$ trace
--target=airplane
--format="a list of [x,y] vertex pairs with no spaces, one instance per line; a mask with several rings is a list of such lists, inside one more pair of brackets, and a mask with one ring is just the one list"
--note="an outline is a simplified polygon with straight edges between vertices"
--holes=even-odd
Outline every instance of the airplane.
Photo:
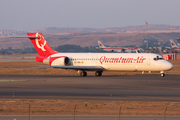
[[135,52],[144,52],[144,49],[140,48],[131,48],[125,47],[127,48],[123,47],[125,48],[121,47],[108,47],[104,46],[102,42],[98,41],[99,48],[98,46],[97,49],[101,49],[105,51],[112,52],[123,52],[124,54],[124,52],[128,53]]
[[165,71],[172,70],[173,66],[170,62],[166,61],[163,57],[157,54],[149,53],[57,53],[59,52],[53,50],[48,44],[41,33],[27,33],[26,39],[27,38],[29,38],[37,51],[39,55],[39,56],[35,57],[37,62],[41,62],[50,66],[54,68],[69,69],[77,70],[81,77],[82,76],[87,76],[87,72],[85,71],[95,71],[95,75],[97,76],[101,76],[103,71],[142,71],[143,74],[146,71],[156,71],[160,72],[161,76],[164,77],[165,75]]
[[173,50],[180,51],[180,47],[171,39],[170,38],[171,49]]
[[180,38],[176,38],[177,41],[180,41]]
[[180,46],[180,38],[176,38],[177,42],[177,45]]

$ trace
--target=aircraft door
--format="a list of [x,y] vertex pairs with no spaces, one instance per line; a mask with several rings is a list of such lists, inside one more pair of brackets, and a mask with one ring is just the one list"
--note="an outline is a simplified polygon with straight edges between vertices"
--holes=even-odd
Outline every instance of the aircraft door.
[[147,60],[147,65],[150,66],[151,64],[151,59],[149,57]]
[[94,63],[94,57],[92,57],[91,60],[92,63]]
[[98,61],[98,57],[97,58],[96,56],[95,61],[97,64],[99,60]]

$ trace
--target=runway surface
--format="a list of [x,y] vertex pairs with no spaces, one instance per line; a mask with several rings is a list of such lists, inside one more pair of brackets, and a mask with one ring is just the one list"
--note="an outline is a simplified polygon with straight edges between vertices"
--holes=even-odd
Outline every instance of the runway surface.
[[[114,120],[119,120],[119,117],[118,115],[114,116],[108,115],[102,116],[104,115],[100,116],[86,115],[76,115],[75,118],[77,120],[112,120],[116,119]],[[74,116],[72,115],[67,115],[69,116],[65,115],[61,116],[52,115],[54,116],[44,115],[39,116],[35,115],[36,116],[31,116],[30,119],[35,120],[74,120]],[[120,119],[123,120],[163,120],[164,118],[164,116],[126,116],[122,115],[124,116],[120,116]],[[0,115],[0,119],[5,120],[15,120],[13,119],[20,120],[26,120],[24,119],[28,120],[29,118],[29,116],[17,116],[19,115],[8,116],[2,115],[1,117]],[[179,116],[165,116],[166,120],[179,120],[180,118]]]
[[93,76],[81,77],[78,75],[0,75],[0,99],[48,99],[71,100],[94,100],[117,101],[176,101],[180,102],[180,75],[168,75],[164,77],[160,77],[160,75],[104,75],[100,77]]

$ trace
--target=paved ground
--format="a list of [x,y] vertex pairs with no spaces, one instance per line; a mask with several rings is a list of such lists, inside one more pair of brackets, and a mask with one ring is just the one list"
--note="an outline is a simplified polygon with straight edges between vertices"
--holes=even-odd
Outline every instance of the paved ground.
[[[75,120],[119,120],[119,116],[118,115],[116,116],[86,116],[88,115],[83,116],[83,115],[81,116],[77,115],[79,116],[75,116]],[[52,116],[31,116],[30,119],[33,120],[74,120],[74,116],[73,115],[65,116],[58,116],[54,115]],[[164,116],[120,116],[120,120],[163,120],[164,118]],[[29,116],[0,116],[0,119],[3,120],[29,120]],[[180,116],[165,116],[165,120],[179,120],[180,118]]]
[[159,75],[104,75],[100,77],[91,76],[83,77],[79,77],[79,75],[0,75],[0,99],[50,99],[73,100],[96,100],[127,101],[180,101],[180,76],[176,75],[168,75],[164,77],[160,77]]

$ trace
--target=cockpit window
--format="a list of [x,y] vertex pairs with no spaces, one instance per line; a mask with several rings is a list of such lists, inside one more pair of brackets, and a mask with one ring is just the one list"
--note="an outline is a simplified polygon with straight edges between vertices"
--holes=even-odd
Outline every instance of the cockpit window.
[[154,58],[155,61],[160,60],[164,60],[164,58],[162,57],[156,56],[156,58]]

